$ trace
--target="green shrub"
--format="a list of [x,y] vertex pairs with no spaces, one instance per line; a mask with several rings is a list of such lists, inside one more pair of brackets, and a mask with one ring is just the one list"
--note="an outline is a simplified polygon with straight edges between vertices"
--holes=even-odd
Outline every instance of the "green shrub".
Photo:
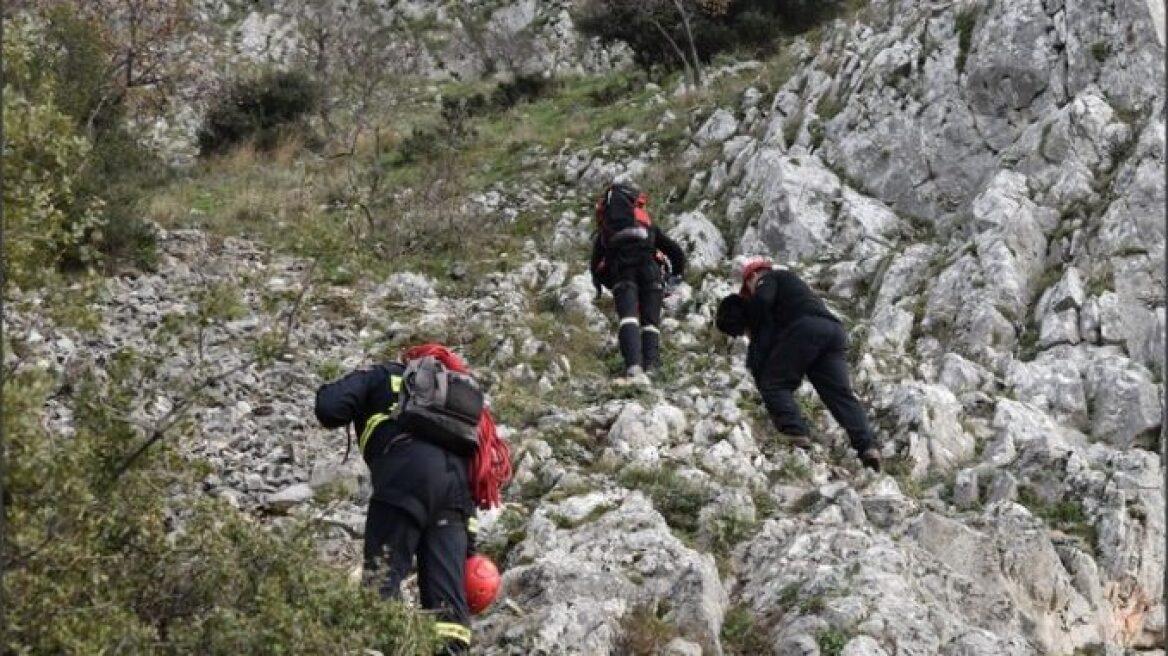
[[[46,34],[54,65],[53,74],[59,82],[55,88],[55,101],[87,136],[92,145],[87,164],[79,173],[79,183],[74,193],[83,198],[101,198],[103,205],[101,229],[87,233],[85,238],[101,252],[107,270],[122,264],[150,267],[156,262],[154,231],[141,218],[139,203],[145,192],[156,187],[167,178],[166,168],[154,153],[142,145],[128,127],[127,106],[129,92],[120,76],[109,72],[110,62],[116,60],[118,44],[111,42],[108,31],[75,13],[64,4],[49,9]],[[75,267],[84,263],[66,252],[64,264]]]
[[467,95],[451,95],[442,98],[440,112],[445,124],[445,136],[435,131],[414,132],[432,141],[443,136],[455,138],[474,136],[468,123],[470,119],[496,112],[503,112],[525,102],[530,102],[545,96],[556,87],[555,81],[540,75],[525,75],[517,76],[501,83],[488,95],[478,92]]
[[958,35],[958,51],[956,59],[956,68],[959,73],[964,72],[965,64],[972,41],[973,32],[976,27],[979,11],[978,7],[974,6],[963,10],[957,15],[955,27]]
[[252,140],[260,150],[270,150],[309,114],[320,105],[321,91],[316,83],[303,71],[292,70],[265,73],[255,78],[240,80],[231,85],[212,104],[198,133],[198,140],[202,154],[222,153],[231,147]]
[[165,170],[126,128],[125,92],[105,68],[112,57],[110,45],[101,40],[102,31],[74,14],[66,5],[54,5],[41,14],[22,13],[11,19],[4,33],[4,125],[7,141],[4,161],[5,179],[20,182],[4,186],[6,247],[10,279],[21,285],[41,283],[45,272],[60,268],[84,268],[103,263],[110,267],[125,263],[148,267],[154,260],[154,234],[136,210],[142,191],[163,180]]
[[622,653],[632,656],[650,656],[662,653],[670,641],[679,635],[677,627],[666,617],[669,611],[669,604],[664,600],[659,602],[640,604],[624,615],[621,621],[622,637],[621,641]]
[[539,74],[522,74],[501,83],[492,93],[492,103],[498,110],[505,110],[524,102],[530,102],[546,95],[555,87],[554,81]]
[[816,639],[822,656],[840,656],[849,641],[853,637],[850,632],[836,627],[829,627],[817,632]]
[[[732,2],[686,2],[698,58],[708,63],[717,53],[736,51],[748,56],[768,55],[774,52],[780,35],[805,31],[839,14],[848,4],[843,0],[736,0]],[[670,39],[685,51],[689,46],[684,25],[671,2],[630,3],[619,0],[590,0],[576,13],[575,20],[582,33],[608,41],[623,41],[632,49],[639,64],[646,67],[661,65],[673,68],[682,64]],[[661,34],[663,29],[668,35],[668,39]]]
[[218,500],[185,494],[210,467],[195,467],[162,442],[119,477],[115,474],[143,437],[125,420],[141,392],[139,382],[152,376],[150,363],[131,354],[120,354],[107,365],[108,385],[88,374],[75,381],[75,433],[67,436],[46,431],[42,417],[44,402],[57,386],[47,373],[24,370],[8,378],[3,391],[5,433],[10,443],[5,491],[7,520],[3,588],[7,625],[0,651],[12,654],[185,654],[318,653],[359,654],[372,647],[389,654],[428,654],[433,645],[426,619],[398,604],[381,602],[373,591],[351,584],[340,570],[319,561],[312,524],[296,523],[282,532],[267,531],[250,518]]
[[713,492],[710,488],[682,477],[671,469],[657,469],[627,468],[618,477],[618,482],[624,487],[641,490],[651,498],[655,507],[661,514],[671,528],[681,533],[683,537],[692,537],[698,531],[698,517],[701,509],[713,500]]
[[52,270],[69,258],[89,264],[96,263],[100,255],[87,237],[102,226],[102,200],[76,193],[81,184],[81,174],[90,157],[92,146],[69,116],[62,112],[55,99],[58,83],[51,71],[55,61],[45,47],[46,36],[40,26],[26,17],[9,20],[3,35],[4,78],[3,123],[5,139],[4,166],[4,202],[5,256],[8,279],[19,285],[34,285],[42,281],[46,270]]
[[726,613],[721,631],[721,637],[723,648],[727,654],[747,656],[766,653],[772,650],[771,640],[767,634],[765,623],[761,622],[749,608],[741,605],[734,605]]

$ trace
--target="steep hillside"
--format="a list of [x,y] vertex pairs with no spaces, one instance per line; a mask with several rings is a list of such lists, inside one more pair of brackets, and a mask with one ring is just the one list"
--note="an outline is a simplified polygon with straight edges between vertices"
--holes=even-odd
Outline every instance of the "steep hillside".
[[[506,569],[501,600],[475,622],[475,654],[747,654],[976,656],[1165,654],[1165,511],[1163,442],[1165,195],[1164,10],[1155,3],[1111,0],[978,2],[876,0],[852,16],[790,41],[771,61],[719,62],[708,87],[685,95],[622,71],[567,79],[528,102],[467,118],[469,129],[427,168],[403,164],[384,181],[395,204],[442,227],[446,242],[426,233],[401,252],[333,250],[342,239],[374,241],[375,225],[341,202],[325,206],[345,172],[307,153],[284,161],[244,153],[175,182],[156,197],[150,217],[161,224],[158,271],[115,277],[66,304],[30,290],[10,299],[4,321],[10,359],[51,371],[63,389],[44,408],[52,432],[69,435],[76,417],[67,382],[81,370],[107,375],[116,354],[131,352],[152,363],[139,372],[131,420],[152,428],[183,418],[165,438],[208,468],[197,489],[172,490],[174,496],[209,495],[277,526],[311,518],[328,526],[320,546],[336,562],[357,566],[369,480],[357,454],[344,461],[344,436],[315,426],[310,405],[316,385],[421,339],[441,339],[461,350],[489,386],[492,406],[514,451],[516,474],[502,510],[483,517],[483,545]],[[883,475],[862,470],[809,385],[799,395],[815,425],[810,453],[779,444],[742,362],[746,344],[719,336],[711,321],[718,298],[737,287],[736,261],[758,253],[791,263],[847,318],[857,388],[879,430],[887,465]],[[651,388],[619,384],[611,297],[596,301],[586,267],[593,193],[619,175],[647,189],[655,215],[690,251],[694,273],[667,299],[664,372]],[[421,115],[475,89],[417,80],[411,98]]]

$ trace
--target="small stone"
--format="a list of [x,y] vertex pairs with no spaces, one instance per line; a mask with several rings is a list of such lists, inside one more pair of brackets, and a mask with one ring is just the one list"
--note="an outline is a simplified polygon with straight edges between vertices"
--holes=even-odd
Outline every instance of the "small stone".
[[308,502],[313,498],[314,494],[313,488],[306,484],[302,483],[298,483],[284,489],[268,497],[267,502],[268,507],[277,511],[285,511],[295,506]]
[[702,656],[703,652],[701,646],[697,644],[681,638],[675,638],[667,644],[663,653],[667,656]]

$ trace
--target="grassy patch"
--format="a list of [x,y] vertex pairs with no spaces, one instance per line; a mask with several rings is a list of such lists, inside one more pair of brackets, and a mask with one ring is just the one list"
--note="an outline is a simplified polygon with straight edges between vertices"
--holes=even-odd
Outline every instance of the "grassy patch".
[[1031,361],[1036,357],[1039,351],[1040,327],[1037,323],[1032,321],[1027,321],[1020,334],[1018,340],[1018,356],[1021,361]]
[[1093,58],[1100,63],[1104,62],[1107,57],[1110,53],[1110,48],[1106,41],[1096,41],[1090,45],[1089,50]]
[[654,656],[663,652],[667,644],[679,635],[677,627],[666,618],[670,608],[668,602],[662,600],[638,605],[625,615],[621,620],[622,636],[621,641],[622,653],[632,656]]
[[822,121],[826,123],[836,116],[845,108],[845,102],[834,93],[825,93],[819,100],[816,107],[816,113]]
[[774,497],[768,492],[764,490],[754,490],[752,493],[752,499],[756,509],[757,516],[761,519],[773,516],[778,512],[780,508]]
[[1097,535],[1096,530],[1080,502],[1075,499],[1048,500],[1038,495],[1032,487],[1024,486],[1019,489],[1018,501],[1029,509],[1036,516],[1042,519],[1052,527],[1079,538],[1092,553],[1096,548]]
[[618,475],[618,482],[624,487],[640,490],[648,495],[671,528],[688,538],[692,538],[698,531],[698,516],[701,509],[713,499],[713,491],[705,486],[680,477],[675,470],[668,468],[653,469],[627,468]]
[[965,64],[972,41],[972,37],[980,11],[978,7],[974,6],[963,10],[958,14],[955,25],[958,37],[958,51],[956,59],[956,66],[958,73],[963,73]]
[[817,633],[816,640],[819,647],[821,656],[838,656],[842,653],[844,648],[853,636],[851,632],[835,627],[829,627]]
[[710,538],[710,549],[719,557],[724,559],[728,557],[732,549],[740,543],[748,539],[758,525],[756,521],[747,520],[734,515],[729,515],[716,519]]
[[720,636],[725,653],[729,656],[751,656],[767,653],[772,650],[771,640],[766,629],[766,624],[747,607],[742,605],[736,605],[728,609],[724,618]]
[[823,612],[826,608],[826,598],[822,595],[812,595],[800,601],[797,606],[799,611],[806,615],[816,615]]
[[[773,482],[800,482],[810,480],[812,470],[795,456],[787,455],[782,458],[779,463],[778,468],[769,473],[769,479]],[[777,442],[777,438],[771,441]]]
[[594,522],[618,506],[614,503],[604,503],[596,506],[588,513],[584,516],[574,520],[555,512],[549,513],[549,517],[556,526],[561,529],[570,530]]
[[804,513],[809,512],[819,505],[823,497],[817,490],[809,490],[792,504],[792,511],[799,513]]
[[1098,297],[1104,293],[1115,289],[1114,273],[1109,265],[1103,265],[1105,266],[1087,281],[1087,291],[1090,296]]
[[241,300],[241,291],[238,286],[231,282],[225,281],[218,281],[199,291],[196,297],[197,317],[201,324],[206,325],[223,321],[229,321],[242,318],[248,310]]

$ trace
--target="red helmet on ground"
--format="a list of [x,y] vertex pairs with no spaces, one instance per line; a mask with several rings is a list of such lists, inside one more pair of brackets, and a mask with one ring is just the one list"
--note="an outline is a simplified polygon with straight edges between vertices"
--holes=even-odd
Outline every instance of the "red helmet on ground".
[[501,585],[501,577],[498,569],[491,559],[481,554],[473,554],[467,559],[464,580],[467,601],[470,612],[477,615],[490,606],[496,598]]

